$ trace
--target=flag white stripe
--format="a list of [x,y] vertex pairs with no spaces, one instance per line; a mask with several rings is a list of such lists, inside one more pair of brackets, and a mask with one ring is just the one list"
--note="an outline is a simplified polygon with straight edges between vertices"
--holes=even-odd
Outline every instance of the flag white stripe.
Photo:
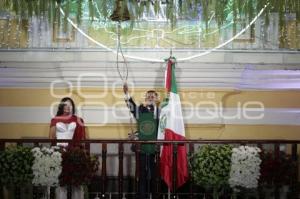
[[168,118],[166,128],[170,129],[171,130],[175,133],[185,137],[185,133],[183,120],[182,113],[181,104],[179,95],[176,93],[171,92],[170,94],[169,105],[170,114]]

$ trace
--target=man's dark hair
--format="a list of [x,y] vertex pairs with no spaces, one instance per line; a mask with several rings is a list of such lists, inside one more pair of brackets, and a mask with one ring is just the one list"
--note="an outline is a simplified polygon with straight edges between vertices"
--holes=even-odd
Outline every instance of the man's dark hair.
[[148,94],[153,93],[157,96],[158,96],[157,92],[153,90],[149,90],[145,93]]

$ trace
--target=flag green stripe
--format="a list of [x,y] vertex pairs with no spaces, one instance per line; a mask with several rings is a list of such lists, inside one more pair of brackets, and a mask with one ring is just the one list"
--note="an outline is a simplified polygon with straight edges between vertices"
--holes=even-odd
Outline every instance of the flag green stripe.
[[172,63],[172,70],[170,71],[172,71],[171,86],[171,92],[178,94],[177,93],[177,88],[175,74],[175,63]]

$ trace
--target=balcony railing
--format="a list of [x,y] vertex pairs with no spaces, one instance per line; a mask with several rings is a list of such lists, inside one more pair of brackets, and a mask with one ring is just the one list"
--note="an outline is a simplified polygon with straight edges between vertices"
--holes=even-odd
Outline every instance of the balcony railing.
[[[196,149],[202,145],[206,144],[219,145],[228,144],[236,146],[245,145],[256,146],[262,149],[272,151],[275,157],[280,155],[281,150],[290,155],[292,159],[298,166],[290,169],[295,169],[296,175],[291,179],[292,183],[290,187],[290,192],[288,198],[299,198],[300,187],[299,186],[299,166],[298,155],[300,140],[196,140],[174,141],[143,141],[121,140],[89,139],[80,142],[85,149],[96,155],[99,159],[100,164],[99,167],[101,172],[95,177],[91,186],[93,191],[89,190],[90,198],[95,198],[97,194],[101,198],[136,198],[138,193],[139,169],[141,148],[141,144],[155,144],[156,148],[155,153],[156,166],[155,175],[155,183],[153,183],[153,193],[152,198],[167,198],[168,194],[172,198],[211,198],[212,194],[205,192],[202,188],[195,184],[191,178],[182,188],[176,190],[176,173],[177,147],[180,145],[186,145],[189,155],[195,153]],[[168,193],[168,192],[159,172],[160,147],[165,144],[173,145],[173,179],[172,183],[174,188]],[[0,139],[0,152],[10,145],[26,145],[33,146],[50,145],[54,146],[60,142],[72,144],[71,140],[32,139]],[[129,155],[135,159],[134,175],[132,176],[124,171],[125,160]],[[111,170],[113,163],[109,165],[108,158],[116,158],[118,163],[117,176],[111,174]],[[274,193],[272,198],[280,199],[280,186],[274,183],[273,188]],[[260,198],[264,198],[265,191],[260,187],[258,187],[258,193]],[[134,143],[137,149],[133,152],[127,149]],[[222,198],[231,198],[231,193],[222,195]],[[51,188],[50,198],[54,198],[54,188]],[[20,198],[20,192],[17,188],[15,198]],[[111,149],[116,149],[113,153]],[[67,198],[71,198],[70,193]],[[109,186],[110,183],[114,185]]]

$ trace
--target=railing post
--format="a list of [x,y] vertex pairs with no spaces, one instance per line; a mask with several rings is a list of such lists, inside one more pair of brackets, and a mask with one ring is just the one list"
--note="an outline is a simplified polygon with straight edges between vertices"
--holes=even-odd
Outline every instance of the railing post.
[[[280,144],[276,143],[274,146],[274,151],[275,159],[279,159],[280,153]],[[274,195],[275,199],[279,199],[280,195],[279,188],[279,186],[277,182],[275,182],[275,191]]]
[[5,149],[5,142],[2,142],[1,140],[0,145],[0,151],[4,151]]
[[172,198],[175,199],[176,197],[177,181],[177,155],[178,143],[172,143],[173,152],[172,165],[172,170],[173,168],[172,174],[173,172],[172,181],[173,189]]
[[158,199],[160,196],[160,190],[161,192],[160,185],[161,187],[160,178],[160,144],[157,144],[156,142],[155,149],[156,149],[155,152],[155,158],[156,162],[155,167],[155,181],[154,185],[155,183],[154,195],[154,199]]
[[124,150],[123,143],[118,143],[119,147],[119,174],[118,176],[119,180],[118,178],[119,183],[119,187],[118,191],[119,199],[122,199],[123,193],[123,162]]
[[5,198],[5,192],[4,194],[5,189],[4,191],[4,185],[1,185],[0,188],[0,196],[1,198]]
[[20,146],[24,143],[22,141],[18,139],[16,142],[17,147],[18,146]]
[[88,142],[83,144],[85,145],[84,146],[85,150],[89,152],[90,154],[90,143]]
[[[263,198],[264,198],[264,194],[263,191],[262,186],[259,185],[258,188],[258,194],[260,199]],[[260,150],[261,148],[261,152],[263,152],[263,145],[260,143],[258,143],[257,146]]]
[[34,147],[39,147],[39,142],[34,142]]
[[52,139],[51,142],[51,146],[56,146],[57,144],[56,139]]
[[136,153],[136,164],[135,179],[136,184],[135,188],[136,194],[136,198],[137,198],[141,197],[139,196],[140,192],[139,194],[140,191],[139,189],[140,177],[140,157],[141,147],[140,143],[137,143],[136,146],[135,155]]
[[[4,141],[0,141],[0,151],[4,151],[5,149],[5,142]],[[5,196],[4,191],[4,186],[0,186],[1,187],[0,192],[1,190],[0,197],[4,198],[4,194]]]
[[67,199],[72,199],[72,186],[71,185],[67,185]]
[[15,199],[20,199],[21,197],[21,190],[20,189],[22,188],[18,185],[16,185],[15,188]]
[[[190,175],[190,180],[189,189],[190,194],[188,195],[190,195],[190,199],[193,199],[194,197],[193,182],[194,184],[192,176],[191,175],[192,174],[188,174]],[[191,156],[194,154],[194,143],[189,143],[189,152]]]
[[135,183],[136,198],[139,198],[140,196],[140,171],[141,173],[140,169],[141,159],[140,161],[141,148],[141,144],[139,143],[136,144],[135,157],[135,162],[136,160],[135,169],[135,179],[136,185]]
[[37,186],[33,186],[32,189],[32,195],[33,199],[38,199],[39,197]]
[[292,144],[292,160],[295,162],[296,168],[294,168],[295,170],[295,176],[293,180],[292,178],[293,183],[292,188],[292,198],[298,198],[299,192],[298,182],[299,178],[298,165],[298,159],[297,148],[297,144]]
[[104,143],[102,145],[102,170],[101,174],[102,182],[101,190],[102,194],[101,193],[101,198],[105,198],[106,197],[105,193],[106,195],[106,182],[107,184],[106,179],[107,181],[106,174],[106,167],[107,151],[107,145],[108,144]]
[[54,199],[55,197],[55,187],[51,186],[50,189],[50,199]]

